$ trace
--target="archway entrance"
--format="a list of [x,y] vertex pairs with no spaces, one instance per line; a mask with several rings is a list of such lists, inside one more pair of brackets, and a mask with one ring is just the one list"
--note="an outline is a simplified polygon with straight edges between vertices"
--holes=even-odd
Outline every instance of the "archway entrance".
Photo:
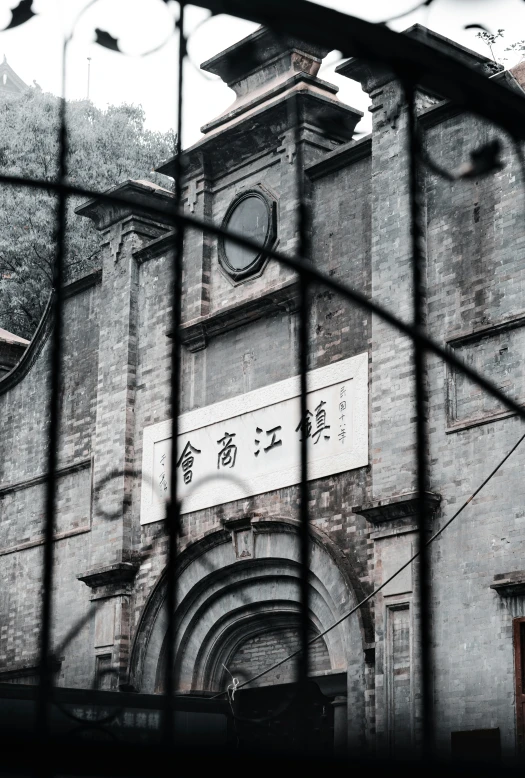
[[[180,557],[178,575],[177,639],[175,672],[177,688],[182,693],[210,694],[224,691],[234,676],[244,683],[298,648],[298,628],[300,613],[299,541],[296,522],[286,519],[251,518],[224,523],[224,527],[189,547]],[[336,729],[343,740],[361,741],[364,727],[364,661],[362,627],[359,614],[355,614],[313,645],[311,657],[311,675],[319,690],[315,704],[329,726],[334,714],[327,707],[337,694],[338,700]],[[309,577],[310,628],[312,636],[324,632],[356,603],[351,572],[344,559],[325,536],[312,529],[311,558]],[[135,639],[131,671],[133,684],[138,691],[149,693],[162,693],[168,619],[165,604],[165,582],[161,581],[147,604]],[[249,688],[265,689],[258,694],[253,691],[244,695],[247,705],[276,708],[294,676],[294,663],[289,662],[267,673]],[[326,694],[327,682],[331,677],[339,679],[337,685]],[[347,709],[352,710],[352,718],[347,717]]]

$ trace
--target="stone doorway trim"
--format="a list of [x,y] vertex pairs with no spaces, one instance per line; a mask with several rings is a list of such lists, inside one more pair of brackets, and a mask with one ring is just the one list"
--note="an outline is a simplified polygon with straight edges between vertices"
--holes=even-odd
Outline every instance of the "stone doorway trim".
[[[178,630],[176,675],[178,688],[183,692],[201,691],[220,692],[224,674],[221,657],[227,657],[233,646],[251,631],[266,614],[272,617],[297,614],[299,605],[299,540],[297,522],[291,519],[251,516],[224,522],[223,527],[210,533],[186,549],[178,559],[178,594],[180,603],[177,616]],[[346,558],[322,532],[312,526],[311,531],[310,599],[312,630],[322,632],[354,606],[363,594],[356,576]],[[352,721],[356,730],[350,740],[361,739],[365,717],[364,648],[371,643],[369,613],[359,611],[325,636],[331,672],[348,673],[348,704],[353,710]],[[163,575],[147,602],[135,636],[129,676],[134,688],[143,693],[159,692],[165,638],[168,620],[165,605],[165,580]],[[246,546],[254,551],[247,557],[239,556],[236,534],[241,527],[253,533],[253,543]]]

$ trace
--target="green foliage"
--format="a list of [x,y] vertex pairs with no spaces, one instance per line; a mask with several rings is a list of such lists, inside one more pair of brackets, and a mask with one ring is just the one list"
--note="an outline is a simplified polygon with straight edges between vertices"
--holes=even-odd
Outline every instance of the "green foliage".
[[[510,57],[500,54],[498,58],[495,53],[495,48],[499,38],[500,39],[504,40],[505,36],[505,29],[498,29],[496,33],[491,33],[488,29],[484,29],[477,33],[476,37],[483,41],[489,48],[491,53],[492,59],[497,62],[502,62],[506,67]],[[505,47],[504,51],[507,52],[517,53],[522,55],[525,54],[525,40],[518,40]]]
[[[56,201],[56,196],[47,191],[1,185],[0,190],[0,326],[24,337],[31,337],[45,308],[52,287]],[[141,107],[129,105],[111,106],[102,111],[86,100],[67,103],[68,147],[68,179],[72,184],[102,191],[129,178],[146,178],[167,188],[169,180],[151,172],[153,167],[174,153],[174,134],[148,131],[144,126],[145,116]],[[22,95],[0,97],[0,174],[52,180],[57,177],[59,99],[36,88],[32,88]],[[90,221],[74,214],[74,210],[83,200],[69,197],[67,208],[66,264],[68,278],[79,277],[98,265],[97,250],[99,238]]]
[[486,29],[482,30],[475,35],[481,40],[489,47],[493,61],[498,61],[495,56],[493,47],[496,43],[498,38],[503,38],[505,30],[500,28],[496,33],[492,33]]

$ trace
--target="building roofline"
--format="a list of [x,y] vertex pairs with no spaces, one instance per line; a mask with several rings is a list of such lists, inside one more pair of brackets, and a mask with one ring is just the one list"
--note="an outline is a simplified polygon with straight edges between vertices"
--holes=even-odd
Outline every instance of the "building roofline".
[[[4,394],[24,379],[39,357],[52,329],[53,292],[51,293],[44,312],[33,337],[19,361],[10,371],[0,378],[0,395]],[[96,285],[101,282],[102,275],[99,268],[86,276],[63,287],[63,292],[66,299],[77,293]]]

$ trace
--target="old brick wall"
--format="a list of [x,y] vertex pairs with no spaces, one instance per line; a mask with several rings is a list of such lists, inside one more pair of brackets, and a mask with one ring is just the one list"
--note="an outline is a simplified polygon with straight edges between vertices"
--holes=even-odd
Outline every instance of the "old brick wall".
[[[267,316],[211,339],[205,349],[193,353],[183,349],[183,412],[285,379],[297,373],[297,315],[284,312]],[[364,291],[369,290],[370,212],[370,160],[365,158],[344,167],[334,175],[327,175],[312,183],[312,256],[323,270]],[[136,467],[140,469],[142,453],[141,438],[143,426],[169,418],[168,389],[170,362],[170,340],[165,336],[169,323],[169,260],[163,255],[143,263],[140,268],[139,334],[136,408]],[[353,506],[363,501],[367,483],[367,471],[359,470],[311,483],[314,519],[351,557],[358,579],[365,588],[368,581],[366,521],[351,512]],[[310,367],[317,368],[362,352],[367,349],[369,316],[321,289],[315,289],[312,298],[310,332],[312,341]],[[163,570],[165,541],[163,527],[145,526],[141,530],[148,557],[137,579],[136,616],[138,620],[146,597]],[[261,171],[259,161],[236,173],[245,186],[250,181],[275,186],[281,208],[288,208],[289,198],[283,196],[277,187],[281,179],[289,185],[290,165],[283,155],[279,162]],[[255,497],[251,502],[254,509],[294,516],[298,513],[298,489],[294,487]],[[220,517],[214,508],[183,517],[184,545],[217,525]],[[230,296],[236,291],[243,297],[250,286],[264,288],[273,278],[270,264],[261,277],[240,285],[235,291],[229,284]],[[221,179],[216,186],[218,202],[224,211],[237,190],[228,177],[228,188]],[[227,282],[219,271],[216,250],[210,272],[221,290]],[[218,512],[227,515],[241,514],[247,507],[242,502],[225,506]],[[135,490],[134,506],[135,526],[139,523],[139,497]],[[212,309],[220,293],[212,285]],[[186,253],[185,264],[191,267],[194,255]],[[185,245],[198,253],[200,248],[190,241]],[[149,539],[158,534],[153,549],[149,549]],[[285,235],[291,224],[285,222],[281,225]],[[279,175],[279,166],[285,166],[285,174]],[[249,172],[255,164],[257,173]],[[332,201],[335,192],[337,205]]]
[[[0,382],[0,529],[0,671],[36,666],[38,660],[38,626],[40,621],[44,508],[47,436],[49,375],[48,365],[50,344],[45,331],[34,353],[36,359],[25,376],[3,391]],[[83,619],[91,605],[82,592],[83,586],[75,577],[88,564],[91,517],[91,446],[96,398],[96,372],[98,357],[98,310],[99,288],[96,284],[80,290],[67,290],[64,318],[64,380],[60,395],[62,440],[59,458],[55,554],[55,581],[53,646],[57,646],[77,619]],[[92,669],[89,647],[90,624],[86,624],[62,654],[63,660],[57,679],[61,685],[86,686],[91,683]]]
[[[205,348],[197,351],[182,350],[182,412],[187,411],[280,381],[297,373],[298,327],[297,314],[284,311],[267,315],[209,339]],[[368,152],[349,162],[338,163],[336,171],[309,170],[312,219],[312,257],[322,270],[366,292],[370,292],[370,160]],[[170,258],[165,251],[140,263],[138,316],[137,385],[135,408],[135,468],[141,469],[143,427],[169,418],[170,340],[166,336],[170,318]],[[371,546],[366,519],[352,512],[353,506],[363,503],[370,488],[368,467],[310,482],[310,506],[313,522],[334,541],[346,557],[357,598],[369,592]],[[310,368],[318,368],[366,351],[370,336],[370,318],[363,312],[318,287],[312,292],[310,326],[311,347]],[[218,527],[224,518],[241,517],[254,510],[269,516],[299,516],[299,488],[291,487],[182,517],[181,550]],[[138,627],[147,601],[165,570],[167,543],[163,522],[140,527],[140,540],[134,535],[142,558],[135,582],[133,635]],[[262,171],[260,160],[236,172],[243,187],[251,182],[271,186],[279,199],[282,235],[292,234],[290,193],[279,189],[280,180],[289,186],[292,169],[284,155]],[[227,305],[243,302],[247,296],[267,287],[277,270],[269,264],[261,277],[232,288],[219,271],[215,241],[207,240],[207,249],[211,258],[210,311],[219,308],[225,292]],[[206,193],[197,196],[196,212],[204,195],[210,201],[209,208],[215,212],[214,191],[224,211],[238,190],[230,177],[207,185]],[[189,235],[185,243],[185,266],[190,274],[201,260],[203,244]],[[368,664],[367,723],[369,734],[373,732],[373,675]],[[136,483],[132,508],[135,534],[140,522],[140,489]],[[365,608],[363,618],[366,625],[363,642],[372,641],[371,613]],[[266,651],[259,654],[257,668],[271,659]],[[184,306],[195,297],[185,286]]]
[[[146,604],[165,570],[167,542],[164,521],[140,526],[140,479],[144,427],[169,419],[171,282],[173,257],[166,243],[151,247],[163,229],[136,217],[114,221],[103,235],[105,270],[103,281],[68,296],[61,410],[62,435],[57,519],[55,628],[57,641],[75,620],[96,609],[100,619],[89,621],[65,652],[58,682],[72,686],[91,685],[96,652],[100,662],[109,661],[98,649],[134,638]],[[480,496],[432,548],[436,722],[441,743],[447,748],[451,730],[499,727],[508,752],[514,741],[512,618],[525,615],[525,597],[503,598],[489,587],[495,575],[523,568],[522,453],[518,451]],[[522,399],[524,217],[516,166],[507,147],[504,170],[485,179],[450,183],[430,175],[424,179],[427,253],[428,325],[431,334]],[[400,498],[415,487],[414,416],[410,342],[357,308],[318,286],[311,293],[309,367],[315,369],[366,351],[370,352],[370,466],[310,482],[310,508],[313,524],[337,545],[358,598],[395,571],[415,548],[415,518],[387,520],[377,528],[352,508]],[[394,114],[401,98],[397,85],[388,81],[371,89],[374,130],[372,138],[331,152],[310,151],[305,178],[312,216],[311,259],[325,272],[374,297],[407,320],[411,318],[411,283],[408,221],[406,123]],[[39,609],[42,509],[45,456],[49,340],[24,379],[0,395],[0,615],[0,669],[35,665]],[[433,526],[449,518],[517,439],[522,425],[436,360],[429,357],[431,490],[443,498]],[[297,373],[298,319],[291,299],[270,312],[204,338],[198,349],[183,348],[181,405],[183,413],[279,381]],[[401,576],[360,614],[367,662],[367,729],[371,737],[376,723],[381,745],[410,744],[418,725],[416,568]],[[213,175],[203,171],[187,182],[185,207],[220,222],[231,200],[245,188],[262,183],[278,199],[279,249],[292,250],[296,245],[293,155],[288,145],[276,145]],[[183,317],[185,324],[253,300],[292,275],[270,262],[260,277],[234,287],[219,270],[216,241],[192,232],[185,241]],[[495,133],[481,122],[419,102],[429,151],[441,165],[455,169]],[[230,520],[248,513],[297,518],[300,490],[295,486],[182,516],[181,551]],[[99,481],[114,466],[136,471],[115,484],[115,500],[132,495],[122,523],[105,524],[96,504],[97,549],[92,555],[91,455],[97,422]],[[140,562],[137,577],[124,593],[104,592],[98,605],[89,604],[90,590],[75,578],[96,564],[114,561]],[[243,644],[234,661],[261,669],[296,639],[292,627],[287,635],[271,633]],[[105,618],[119,597],[119,617]],[[325,660],[319,643],[319,668]]]
[[[240,645],[229,662],[228,669],[233,676],[238,677],[240,682],[265,670],[270,666],[280,661],[300,648],[297,625],[278,629],[271,627],[263,633],[250,638]],[[321,638],[313,644],[309,653],[310,673],[319,674],[330,670],[330,661],[326,645]],[[288,683],[293,683],[296,675],[293,662],[287,662],[266,675],[258,681],[254,682],[253,686],[261,686]],[[313,633],[309,637],[315,637]]]
[[[515,733],[514,676],[512,636],[512,617],[525,615],[524,597],[504,598],[489,588],[496,574],[522,569],[525,523],[522,506],[525,488],[522,476],[525,450],[519,449],[436,544],[432,552],[437,716],[441,741],[446,744],[452,730],[500,728],[504,750],[513,752]],[[522,398],[523,324],[524,279],[522,270],[525,235],[518,166],[508,143],[503,137],[505,169],[484,179],[451,183],[430,175],[426,179],[429,305],[429,331],[442,342],[451,343],[459,355],[516,398]],[[429,359],[432,488],[443,496],[436,526],[448,519],[505,455],[524,431],[516,418],[506,418],[498,404],[435,360]],[[471,150],[498,136],[497,131],[479,120],[456,115],[426,129],[427,143],[438,163],[453,170],[467,158]]]

